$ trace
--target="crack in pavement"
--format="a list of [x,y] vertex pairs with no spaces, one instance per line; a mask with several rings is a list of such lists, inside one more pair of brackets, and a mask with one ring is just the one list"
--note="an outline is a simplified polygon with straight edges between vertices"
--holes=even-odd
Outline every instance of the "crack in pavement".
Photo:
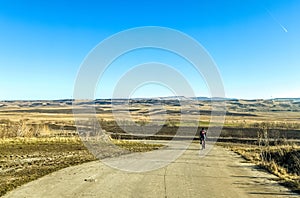
[[167,190],[166,181],[166,177],[167,167],[165,167],[164,170],[165,170],[164,173],[164,188],[165,194],[165,198],[167,198]]

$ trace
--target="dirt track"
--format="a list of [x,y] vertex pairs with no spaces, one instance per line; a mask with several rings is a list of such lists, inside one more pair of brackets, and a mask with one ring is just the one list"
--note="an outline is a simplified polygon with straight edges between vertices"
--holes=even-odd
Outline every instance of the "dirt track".
[[[20,187],[8,193],[5,197],[64,197],[163,197],[237,197],[241,198],[248,197],[299,197],[273,181],[276,177],[256,168],[253,164],[246,163],[243,159],[235,154],[220,147],[214,146],[208,154],[204,157],[199,154],[199,145],[194,143],[176,160],[164,168],[144,173],[131,173],[118,170],[109,167],[98,161],[67,168],[51,174]],[[117,159],[112,160],[117,161]]]

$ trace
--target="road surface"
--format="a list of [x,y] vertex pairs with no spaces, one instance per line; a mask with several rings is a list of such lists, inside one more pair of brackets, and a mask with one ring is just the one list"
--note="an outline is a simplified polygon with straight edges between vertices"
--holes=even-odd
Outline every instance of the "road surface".
[[199,144],[193,143],[189,147],[179,158],[167,166],[159,169],[142,173],[132,173],[115,169],[105,165],[99,161],[91,162],[57,171],[37,180],[26,184],[8,193],[5,197],[11,197],[15,198],[22,197],[53,197],[57,198],[62,197],[99,197],[103,198],[108,197],[153,197],[157,198],[198,197],[204,198],[219,197],[259,198],[264,197],[270,198],[277,197],[299,197],[299,195],[291,193],[289,190],[277,184],[274,180],[276,177],[256,168],[253,164],[248,163],[236,154],[221,147],[208,145],[208,149],[211,148],[210,152],[204,157],[199,154]]

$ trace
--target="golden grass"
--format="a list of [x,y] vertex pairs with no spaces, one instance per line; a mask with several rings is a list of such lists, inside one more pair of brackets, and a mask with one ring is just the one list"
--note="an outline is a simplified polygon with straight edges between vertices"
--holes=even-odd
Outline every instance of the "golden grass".
[[[244,144],[224,143],[218,143],[218,144],[227,148],[242,156],[247,160],[258,165],[259,166],[264,168],[270,172],[280,178],[282,184],[286,185],[295,191],[300,192],[300,157],[299,159],[300,151],[300,145],[288,145],[266,146],[248,145]],[[286,157],[290,159],[290,162],[286,161]]]
[[114,144],[127,150],[133,152],[145,152],[149,151],[156,150],[164,146],[165,145],[160,144],[146,143],[137,141],[119,140],[112,140],[113,144]]

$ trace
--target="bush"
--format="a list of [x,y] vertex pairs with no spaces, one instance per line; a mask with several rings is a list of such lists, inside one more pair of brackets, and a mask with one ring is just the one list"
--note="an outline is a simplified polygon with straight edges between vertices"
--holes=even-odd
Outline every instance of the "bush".
[[42,125],[40,124],[35,124],[29,123],[27,119],[23,119],[23,120],[16,121],[6,120],[0,120],[0,138],[4,138],[23,137],[37,137],[40,135],[40,131],[42,127]]

